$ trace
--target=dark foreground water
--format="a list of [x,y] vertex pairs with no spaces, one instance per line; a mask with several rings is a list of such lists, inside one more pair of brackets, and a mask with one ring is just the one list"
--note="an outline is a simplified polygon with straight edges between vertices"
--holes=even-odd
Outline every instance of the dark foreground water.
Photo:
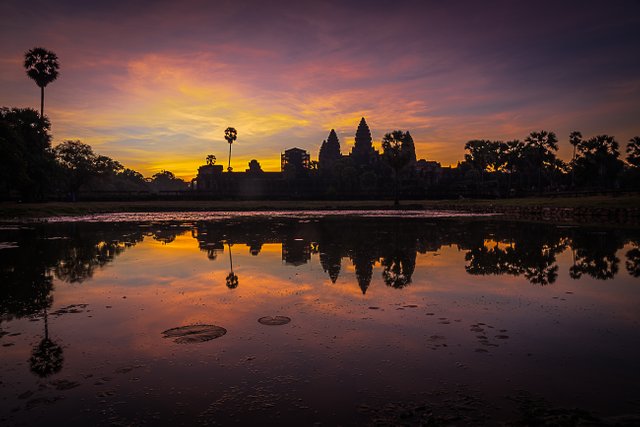
[[197,216],[103,217],[94,222],[6,225],[0,227],[0,425],[123,425],[308,424],[547,425],[638,425],[640,418],[640,231],[606,226],[583,228],[503,221],[493,218],[394,218],[384,214],[367,217],[299,214],[250,216],[219,215],[209,220],[202,213]]

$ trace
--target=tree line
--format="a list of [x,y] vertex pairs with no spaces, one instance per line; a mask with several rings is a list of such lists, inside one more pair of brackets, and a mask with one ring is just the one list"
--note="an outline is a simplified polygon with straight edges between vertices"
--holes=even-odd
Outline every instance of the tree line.
[[498,141],[480,139],[468,141],[465,145],[465,160],[457,166],[469,176],[480,178],[475,180],[474,187],[479,193],[501,195],[506,195],[510,192],[535,191],[542,192],[583,189],[615,189],[624,188],[637,189],[640,178],[640,137],[636,136],[630,139],[626,148],[626,163],[621,159],[620,144],[612,135],[598,135],[585,139],[579,131],[571,132],[568,139],[573,148],[573,156],[569,162],[565,162],[557,157],[558,139],[555,133],[543,130],[531,133],[524,140]]
[[29,108],[8,108],[2,107],[0,113],[0,198],[18,197],[24,201],[40,201],[52,196],[76,201],[81,188],[86,191],[152,191],[178,191],[187,189],[187,183],[177,177],[170,171],[161,171],[148,178],[136,171],[125,167],[119,162],[109,157],[95,153],[90,145],[77,140],[66,140],[55,147],[51,146],[50,122],[46,116],[40,116],[37,111]]
[[[570,133],[568,141],[573,146],[573,158],[567,163],[557,157],[558,139],[555,133],[545,130],[532,132],[523,140],[498,141],[481,139],[470,140],[465,145],[464,161],[458,163],[457,168],[428,171],[417,162],[413,140],[409,132],[398,130],[385,134],[381,142],[382,152],[380,166],[358,165],[359,156],[369,156],[366,150],[356,156],[341,156],[334,130],[328,141],[333,137],[337,154],[321,151],[318,162],[310,162],[305,174],[316,178],[311,184],[298,174],[285,174],[296,178],[307,191],[318,186],[313,194],[328,196],[341,194],[378,196],[393,193],[397,205],[401,196],[408,197],[472,195],[501,197],[526,194],[586,189],[638,189],[640,185],[640,136],[631,137],[626,147],[626,163],[621,159],[620,144],[613,136],[600,134],[586,139],[577,131]],[[27,74],[41,90],[41,113],[29,108],[0,108],[0,198],[18,197],[25,201],[40,201],[52,196],[76,201],[81,189],[90,192],[139,192],[182,191],[188,189],[188,184],[169,171],[164,170],[148,178],[109,157],[95,153],[92,147],[77,140],[64,141],[55,147],[51,146],[50,122],[44,114],[44,88],[58,78],[60,65],[56,54],[39,47],[26,51],[24,65]],[[237,129],[230,127],[225,130],[225,139],[229,144],[229,161],[227,169],[231,173],[231,146],[237,138]],[[215,164],[215,156],[209,155],[206,164]],[[249,170],[261,170],[256,160]]]

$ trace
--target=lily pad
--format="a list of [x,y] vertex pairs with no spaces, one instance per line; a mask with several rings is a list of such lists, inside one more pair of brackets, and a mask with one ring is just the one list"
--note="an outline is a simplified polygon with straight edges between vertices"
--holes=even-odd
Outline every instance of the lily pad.
[[173,339],[175,343],[181,344],[188,343],[200,343],[218,338],[226,334],[227,330],[219,326],[211,325],[195,324],[197,325],[190,325],[182,326],[166,330],[167,331],[162,332],[164,338]]
[[268,325],[273,326],[283,325],[288,323],[292,320],[288,317],[284,316],[276,316],[274,317],[270,316],[266,316],[259,319],[258,318],[258,322],[264,325]]

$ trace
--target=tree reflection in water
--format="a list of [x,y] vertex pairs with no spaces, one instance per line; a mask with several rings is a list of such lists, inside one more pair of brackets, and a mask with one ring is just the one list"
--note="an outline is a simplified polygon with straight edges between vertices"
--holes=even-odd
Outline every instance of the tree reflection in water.
[[239,280],[238,276],[234,273],[233,268],[233,263],[232,254],[231,243],[227,242],[228,249],[229,249],[230,271],[226,278],[226,285],[229,289],[233,289],[237,288],[239,284]]
[[604,232],[573,233],[571,246],[573,253],[573,265],[569,268],[571,278],[576,279],[581,278],[584,274],[599,280],[605,280],[612,279],[618,272],[619,259],[616,255],[617,250],[624,246],[624,241],[618,233],[611,231],[602,231]]
[[639,249],[640,244],[636,242],[635,245],[636,247],[630,250],[626,254],[627,259],[625,263],[626,268],[629,274],[633,277],[640,277],[640,247]]
[[48,321],[48,315],[45,307],[43,316],[44,318],[44,338],[32,349],[31,356],[29,360],[30,368],[31,372],[42,378],[59,372],[62,368],[64,359],[62,347],[54,342],[49,338]]
[[564,250],[566,246],[563,239],[552,229],[550,233],[537,226],[525,229],[505,229],[486,232],[477,236],[475,243],[465,256],[467,263],[465,268],[468,273],[474,275],[503,275],[522,276],[532,284],[547,285],[555,282],[558,275],[558,267],[556,263],[556,256]]
[[81,283],[93,277],[96,271],[148,236],[165,244],[172,244],[177,236],[189,230],[209,259],[214,260],[228,247],[230,271],[224,282],[231,289],[237,288],[240,282],[233,265],[232,242],[247,245],[252,256],[259,256],[263,244],[282,244],[282,260],[293,267],[309,263],[317,256],[322,268],[332,283],[337,283],[343,269],[342,260],[349,260],[354,268],[357,285],[364,295],[370,288],[376,265],[380,268],[383,282],[389,287],[404,288],[413,282],[417,254],[438,253],[443,246],[453,246],[465,252],[465,270],[472,275],[502,275],[519,276],[536,285],[554,284],[558,277],[557,256],[567,249],[572,250],[573,260],[569,269],[569,276],[576,279],[586,276],[599,280],[609,280],[618,274],[620,261],[617,254],[627,243],[634,246],[624,254],[626,270],[631,277],[640,277],[640,231],[632,229],[560,227],[552,224],[527,224],[504,221],[482,220],[454,220],[333,217],[312,221],[293,218],[246,218],[215,222],[181,223],[87,223],[51,224],[1,229],[1,241],[19,242],[18,247],[3,250],[0,260],[0,319],[30,316],[52,307],[53,278],[72,284]]
[[411,283],[416,263],[416,236],[412,233],[408,233],[400,231],[396,225],[393,235],[387,245],[383,249],[385,254],[381,259],[381,264],[383,268],[382,275],[383,280],[386,285],[398,289],[404,288]]

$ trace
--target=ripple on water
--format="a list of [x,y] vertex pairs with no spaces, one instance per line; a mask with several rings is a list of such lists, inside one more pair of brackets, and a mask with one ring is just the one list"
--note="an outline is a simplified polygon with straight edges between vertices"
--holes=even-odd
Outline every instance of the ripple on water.
[[163,338],[173,339],[174,342],[179,344],[190,343],[198,343],[212,340],[221,337],[227,333],[227,329],[214,325],[209,325],[197,324],[195,325],[190,325],[182,326],[166,330],[162,332]]
[[292,320],[288,317],[284,316],[276,316],[274,317],[270,316],[266,316],[259,319],[258,318],[258,322],[264,325],[277,326],[286,324],[290,322]]

